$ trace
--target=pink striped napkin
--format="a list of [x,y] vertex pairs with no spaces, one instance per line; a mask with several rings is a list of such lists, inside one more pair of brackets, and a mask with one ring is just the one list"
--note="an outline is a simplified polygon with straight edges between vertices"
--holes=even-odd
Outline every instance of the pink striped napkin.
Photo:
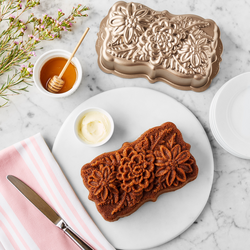
[[84,209],[54,158],[41,135],[38,134],[1,151],[0,152],[0,249],[11,250],[16,249],[45,250],[79,250],[78,246],[61,230],[54,225],[17,190],[6,178],[7,175],[14,175],[23,181],[35,191],[64,218],[65,221],[95,249],[108,250],[114,250],[114,247],[107,241]]

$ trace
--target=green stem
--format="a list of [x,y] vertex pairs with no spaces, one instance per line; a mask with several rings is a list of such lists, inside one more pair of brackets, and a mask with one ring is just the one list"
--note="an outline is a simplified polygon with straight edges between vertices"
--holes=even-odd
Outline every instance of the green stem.
[[[9,35],[9,31],[12,27],[15,21],[29,8],[25,7],[17,17],[16,16],[12,23],[7,29],[8,30],[6,30],[2,33],[5,34],[5,37],[1,40],[5,40],[5,42],[8,35]],[[6,44],[8,41],[7,39],[7,41]]]
[[[27,48],[26,48],[20,53],[15,57],[13,57],[13,59],[0,70],[0,75],[1,75],[6,71],[12,66],[12,67],[15,66],[19,58],[21,58],[21,56],[25,53],[31,51],[29,50],[33,47],[33,43],[32,45]],[[25,45],[27,45],[29,41],[27,41]]]

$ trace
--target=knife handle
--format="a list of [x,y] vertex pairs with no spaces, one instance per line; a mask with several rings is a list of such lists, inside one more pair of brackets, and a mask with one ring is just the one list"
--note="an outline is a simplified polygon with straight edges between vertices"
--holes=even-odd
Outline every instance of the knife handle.
[[64,229],[63,227],[63,231],[78,245],[81,249],[86,250],[95,250],[86,242],[72,229],[68,226],[67,225]]

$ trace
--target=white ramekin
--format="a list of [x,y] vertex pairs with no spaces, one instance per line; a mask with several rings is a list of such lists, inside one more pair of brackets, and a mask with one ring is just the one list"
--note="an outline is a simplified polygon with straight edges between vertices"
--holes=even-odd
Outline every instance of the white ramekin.
[[[76,117],[74,124],[74,131],[75,135],[80,142],[87,146],[91,147],[95,147],[100,146],[104,144],[112,137],[114,130],[114,123],[113,119],[109,113],[103,109],[96,107],[89,107],[91,108],[82,109],[84,110],[80,111]],[[104,114],[109,120],[111,128],[109,133],[105,139],[95,144],[92,144],[88,143],[81,138],[78,133],[78,128],[79,124],[86,113],[87,113],[91,111],[97,111]]]
[[62,93],[52,93],[48,91],[43,87],[41,82],[40,79],[40,73],[43,66],[47,61],[53,58],[58,57],[63,57],[67,59],[70,57],[71,53],[65,50],[58,49],[54,49],[47,52],[41,55],[36,62],[34,66],[33,73],[33,79],[35,84],[39,91],[46,95],[50,97],[57,98],[65,97],[70,95],[76,91],[80,84],[82,79],[82,68],[79,60],[75,57],[74,56],[71,62],[73,63],[77,70],[77,77],[75,82],[72,88],[66,92]]

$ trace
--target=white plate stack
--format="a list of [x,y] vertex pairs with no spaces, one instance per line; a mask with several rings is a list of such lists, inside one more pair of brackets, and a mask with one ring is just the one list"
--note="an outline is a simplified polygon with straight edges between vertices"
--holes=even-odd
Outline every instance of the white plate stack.
[[250,72],[248,72],[235,77],[230,80],[221,87],[215,95],[212,101],[209,114],[210,126],[213,134],[217,142],[226,150],[233,155],[245,159],[250,159]]

